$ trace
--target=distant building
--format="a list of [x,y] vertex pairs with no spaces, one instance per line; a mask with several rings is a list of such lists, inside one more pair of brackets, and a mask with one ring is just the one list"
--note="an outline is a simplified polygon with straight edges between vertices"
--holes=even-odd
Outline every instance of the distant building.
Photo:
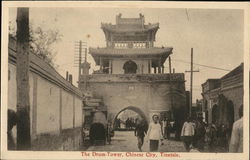
[[214,123],[218,125],[224,124],[230,126],[228,127],[232,127],[233,122],[239,119],[238,111],[239,107],[243,104],[243,63],[237,67],[221,78],[219,79],[209,79],[204,83],[202,84],[202,88],[203,104],[202,109],[205,113],[206,117],[206,121],[209,123]]
[[191,114],[191,118],[193,119],[197,119],[199,117],[203,117],[204,118],[205,117],[202,112],[202,100],[198,100],[197,98],[196,103],[192,103]]
[[101,27],[105,35],[106,41],[106,48],[89,48],[89,52],[95,60],[96,65],[100,66],[100,70],[90,75],[86,74],[81,74],[79,81],[79,86],[83,91],[85,88],[92,93],[93,97],[102,99],[106,107],[107,105],[107,114],[108,120],[114,122],[120,112],[128,109],[134,111],[149,122],[153,114],[164,115],[177,120],[182,121],[185,119],[187,112],[186,105],[185,82],[183,73],[166,74],[164,70],[164,63],[172,52],[173,48],[165,47],[154,47],[154,44],[156,33],[159,28],[159,23],[153,24],[145,24],[144,16],[140,14],[140,18],[122,18],[120,14],[116,16],[116,24],[102,23]]

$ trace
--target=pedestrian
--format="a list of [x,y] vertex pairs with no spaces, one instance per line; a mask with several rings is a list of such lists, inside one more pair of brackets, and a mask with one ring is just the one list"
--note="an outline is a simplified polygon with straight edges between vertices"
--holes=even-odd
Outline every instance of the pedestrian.
[[125,122],[125,128],[128,129],[129,129],[129,118],[127,118],[127,120]]
[[196,148],[200,151],[202,151],[204,148],[205,135],[206,133],[205,124],[203,122],[203,117],[198,117],[196,123],[194,138],[194,144],[193,144],[195,148]]
[[165,140],[167,138],[166,131],[167,124],[167,120],[166,119],[168,118],[164,117],[161,123],[162,127],[162,134]]
[[206,131],[206,141],[208,145],[208,151],[210,152],[214,152],[215,150],[215,149],[217,142],[217,130],[215,125],[213,124],[209,124]]
[[183,140],[184,144],[185,147],[188,152],[190,151],[190,145],[192,144],[194,133],[194,126],[192,122],[191,123],[191,119],[192,118],[188,117],[186,122],[183,125],[181,133],[181,136]]
[[228,140],[227,127],[223,124],[221,124],[218,135],[219,139],[219,146],[223,148],[222,149],[226,151],[228,147]]
[[149,124],[149,128],[147,134],[147,136],[149,140],[150,150],[151,152],[158,151],[159,146],[159,142],[160,140],[162,145],[163,143],[162,144],[163,139],[162,132],[160,123],[159,122],[159,116],[157,115],[153,115],[152,118],[153,120],[154,121]]
[[172,127],[169,120],[167,120],[167,122],[166,126],[167,124],[165,132],[168,140],[169,138],[170,140],[170,135],[172,128]]
[[242,153],[243,151],[243,105],[241,105],[239,109],[239,115],[240,119],[235,122],[234,122],[232,131],[230,144],[229,148],[229,152],[231,152],[236,153],[234,152]]
[[144,138],[147,132],[147,126],[144,120],[137,119],[136,123],[137,122],[134,133],[135,133],[136,138],[137,136],[138,144],[138,148],[141,152],[142,151],[142,147],[144,142]]
[[174,122],[175,131],[174,129],[175,135],[175,140],[178,141],[180,140],[181,136],[182,125],[183,123],[181,121],[177,120]]
[[14,140],[12,132],[12,128],[17,124],[17,120],[18,120],[16,112],[14,110],[8,109],[8,127],[7,125],[8,129],[7,131],[8,139],[8,150],[14,150],[16,149],[16,145]]
[[134,120],[135,119],[131,118],[130,123],[130,130],[133,130],[134,124]]
[[120,130],[121,126],[121,119],[119,117],[118,122],[118,127]]
[[111,137],[115,136],[114,135],[114,131],[113,130],[110,122],[108,122],[106,130],[106,139],[109,145],[110,143],[111,145]]
[[175,121],[174,120],[172,129],[173,131],[175,136],[175,140],[178,140],[178,133],[177,128],[178,130],[177,121]]

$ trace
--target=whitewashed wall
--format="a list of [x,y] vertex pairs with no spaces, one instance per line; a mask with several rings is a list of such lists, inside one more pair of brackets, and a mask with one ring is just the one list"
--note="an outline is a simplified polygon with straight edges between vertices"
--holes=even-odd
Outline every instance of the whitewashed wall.
[[[60,124],[62,127],[62,129],[67,129],[76,127],[80,127],[82,123],[82,99],[78,96],[70,92],[63,89],[44,78],[30,71],[29,77],[30,97],[30,111],[31,135],[35,136],[36,134],[49,133],[60,133]],[[16,111],[17,96],[16,75],[16,65],[9,63],[9,69],[8,67],[9,72],[8,91],[8,109],[12,109],[12,110]],[[16,138],[16,126],[12,130],[14,138]],[[61,123],[60,120],[60,103],[62,108],[61,117]],[[35,95],[36,102],[32,102]],[[60,89],[62,93],[60,99]],[[37,86],[34,88],[34,84]],[[76,124],[73,126],[73,122]]]
[[[32,148],[35,150],[67,150],[80,147],[81,141],[80,142],[81,137],[82,115],[82,94],[80,90],[67,81],[53,68],[36,55],[30,52],[29,88],[30,102],[30,130],[32,137]],[[16,111],[17,97],[16,68],[16,43],[15,38],[11,37],[9,39],[9,56],[8,60],[9,64],[8,67],[9,72],[8,89],[8,108]],[[14,127],[12,131],[15,141],[16,139],[16,127]],[[65,147],[66,143],[69,147]],[[57,136],[50,136],[55,135]]]
[[62,129],[74,128],[73,127],[73,115],[74,111],[73,104],[73,96],[69,94],[67,94],[64,90],[62,93]]
[[38,77],[37,78],[37,114],[37,119],[36,128],[37,134],[49,132],[59,132],[59,125],[60,127],[59,120],[59,115],[60,117],[59,110],[60,110],[59,93],[60,88],[55,85],[51,83],[46,81],[45,79]]
[[75,127],[78,127],[82,125],[84,117],[83,119],[83,117],[82,112],[79,112],[79,110],[82,110],[82,101],[80,99],[76,98],[75,99]]

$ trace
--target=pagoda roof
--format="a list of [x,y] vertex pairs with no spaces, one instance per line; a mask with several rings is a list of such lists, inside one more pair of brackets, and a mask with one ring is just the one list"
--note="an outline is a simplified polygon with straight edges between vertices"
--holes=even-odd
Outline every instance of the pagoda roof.
[[154,58],[159,58],[163,60],[161,61],[165,61],[166,58],[171,54],[173,49],[172,47],[161,48],[155,47],[151,47],[153,48],[130,48],[126,49],[108,48],[89,48],[89,52],[93,57],[95,59],[96,63],[99,63],[99,61],[98,61],[100,57],[109,57],[113,58],[118,57],[135,57]]
[[99,56],[105,55],[109,56],[124,55],[134,56],[139,55],[162,55],[169,54],[171,53],[173,48],[172,47],[168,47],[164,48],[165,47],[160,48],[156,47],[151,47],[153,48],[129,48],[125,49],[111,48],[89,48],[90,54],[94,56],[101,55]]
[[147,32],[153,30],[158,30],[159,28],[159,23],[150,24],[146,25],[136,25],[132,24],[120,25],[115,25],[108,23],[102,23],[101,26],[101,28],[105,31],[120,33],[127,32]]

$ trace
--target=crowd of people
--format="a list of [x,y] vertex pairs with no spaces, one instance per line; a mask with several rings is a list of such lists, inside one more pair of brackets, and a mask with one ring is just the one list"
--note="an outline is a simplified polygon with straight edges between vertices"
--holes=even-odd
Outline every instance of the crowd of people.
[[[166,118],[160,118],[160,116],[156,114],[152,116],[152,120],[149,124],[145,119],[139,118],[129,118],[125,121],[121,121],[120,119],[117,119],[117,128],[120,128],[121,123],[125,124],[125,128],[130,130],[134,130],[134,134],[137,138],[139,151],[142,151],[142,147],[144,143],[144,138],[148,139],[150,151],[158,151],[158,147],[162,144],[164,139],[168,139],[169,140],[175,137],[176,141],[176,135],[180,134],[181,139],[187,152],[242,152],[243,136],[243,124],[242,120],[243,114],[243,106],[241,106],[239,110],[239,115],[240,119],[236,121],[233,125],[224,124],[216,122],[208,124],[204,120],[202,116],[195,118],[188,117],[184,123],[178,128],[181,128],[179,132],[176,128],[178,124]],[[106,132],[106,140],[110,145],[111,139],[114,135],[113,126],[110,121],[105,128]]]
[[127,118],[127,120],[125,122],[125,128],[130,130],[135,128],[136,126],[136,120],[138,119],[131,118]]
[[[187,118],[182,127],[180,135],[185,147],[187,152],[243,152],[243,107],[242,105],[239,110],[239,115],[240,119],[233,124],[231,129],[229,125],[223,124],[218,125],[218,123],[212,124],[214,123],[208,124],[203,121],[203,117],[198,117],[195,119]],[[170,135],[173,131],[176,135],[174,124],[172,124],[166,118],[161,121],[158,115],[153,115],[151,123],[147,126],[145,120],[137,120],[135,131],[135,136],[137,136],[138,144],[138,148],[141,152],[144,141],[145,136],[149,141],[149,145],[150,151],[158,151],[159,144],[163,144],[163,139],[170,139]]]
[[136,122],[138,118],[130,118],[132,117],[128,118],[124,121],[118,118],[118,120],[117,118],[115,122],[116,126],[116,129],[120,129],[124,127],[122,127],[123,124],[125,128],[123,129],[131,130],[135,129],[136,125]]
[[215,123],[207,124],[204,122],[202,117],[198,117],[196,120],[192,120],[189,116],[187,119],[182,128],[181,135],[185,147],[188,152],[194,150],[201,152],[206,150],[205,149],[204,147],[207,147],[207,151],[210,152],[242,152],[243,142],[243,124],[242,120],[243,114],[243,106],[241,106],[239,110],[239,115],[240,119],[235,122],[231,128],[229,125],[223,124],[218,125],[218,123]]

